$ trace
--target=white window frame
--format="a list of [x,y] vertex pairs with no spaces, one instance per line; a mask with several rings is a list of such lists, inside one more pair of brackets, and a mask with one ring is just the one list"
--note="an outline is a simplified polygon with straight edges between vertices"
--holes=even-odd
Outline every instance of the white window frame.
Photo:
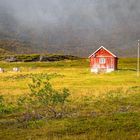
[[106,63],[106,59],[104,58],[100,58],[99,60],[99,64],[105,64]]

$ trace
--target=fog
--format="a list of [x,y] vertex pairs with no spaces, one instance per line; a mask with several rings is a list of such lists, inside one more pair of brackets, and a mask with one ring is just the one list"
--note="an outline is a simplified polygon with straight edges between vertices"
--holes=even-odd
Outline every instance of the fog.
[[[37,45],[38,49],[45,48],[51,52],[67,52],[74,53],[80,55],[87,55],[93,50],[101,45],[103,45],[108,48],[110,48],[118,54],[122,52],[127,49],[129,50],[136,46],[137,41],[140,37],[140,0],[0,0],[0,35],[5,31],[14,35],[11,36],[22,40],[29,41]],[[9,37],[8,35],[4,35],[4,37]]]

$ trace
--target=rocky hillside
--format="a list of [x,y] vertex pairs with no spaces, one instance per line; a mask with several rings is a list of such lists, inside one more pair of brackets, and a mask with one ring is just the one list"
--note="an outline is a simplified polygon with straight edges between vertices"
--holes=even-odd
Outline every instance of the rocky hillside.
[[4,39],[6,40],[0,40],[0,54],[27,54],[34,53],[35,52],[32,46],[29,44],[25,42],[23,42],[16,40]]

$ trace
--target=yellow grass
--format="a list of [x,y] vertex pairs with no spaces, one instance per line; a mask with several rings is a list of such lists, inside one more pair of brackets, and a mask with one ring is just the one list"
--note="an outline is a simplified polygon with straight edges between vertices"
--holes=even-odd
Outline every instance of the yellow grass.
[[[40,63],[35,63],[36,67],[32,67],[32,65],[27,67],[21,67],[21,72],[15,73],[17,72],[11,72],[7,67],[8,71],[4,73],[0,73],[0,94],[12,94],[10,95],[24,94],[28,92],[28,84],[29,84],[31,80],[28,76],[28,75],[33,74],[45,73],[49,74],[56,73],[61,76],[58,76],[52,79],[51,82],[55,88],[59,89],[64,87],[68,88],[72,92],[74,96],[89,95],[97,95],[105,92],[112,89],[121,88],[126,89],[133,86],[139,86],[140,84],[140,78],[136,78],[136,71],[132,70],[127,70],[127,69],[131,64],[127,66],[127,62],[124,66],[123,59],[121,60],[119,64],[119,68],[121,68],[121,69],[115,72],[108,74],[94,74],[90,72],[90,69],[88,65],[88,61],[87,60],[83,60],[81,61],[84,63],[83,67],[81,63],[81,66],[80,65],[80,60],[76,62],[78,66],[80,67],[74,66],[65,66],[65,63],[71,64],[75,63],[75,61],[62,62],[58,62],[56,63],[61,66],[55,67],[55,65],[53,66],[54,61],[50,63],[50,67],[49,65],[45,67],[40,67]],[[64,64],[64,66],[62,66],[59,64]],[[124,70],[123,71],[123,66],[126,69]],[[26,66],[26,62],[24,65]],[[10,68],[10,64],[8,64],[9,66]]]

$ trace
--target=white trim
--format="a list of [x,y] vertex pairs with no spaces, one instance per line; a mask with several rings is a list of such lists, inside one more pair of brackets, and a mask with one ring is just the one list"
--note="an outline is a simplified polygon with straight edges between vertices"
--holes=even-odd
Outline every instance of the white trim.
[[112,56],[95,56],[98,58],[115,58]]
[[111,54],[112,56],[117,57],[117,56],[112,53],[104,47],[102,46],[98,49],[87,58],[90,58],[91,57],[97,52],[101,49],[103,48],[105,50]]

